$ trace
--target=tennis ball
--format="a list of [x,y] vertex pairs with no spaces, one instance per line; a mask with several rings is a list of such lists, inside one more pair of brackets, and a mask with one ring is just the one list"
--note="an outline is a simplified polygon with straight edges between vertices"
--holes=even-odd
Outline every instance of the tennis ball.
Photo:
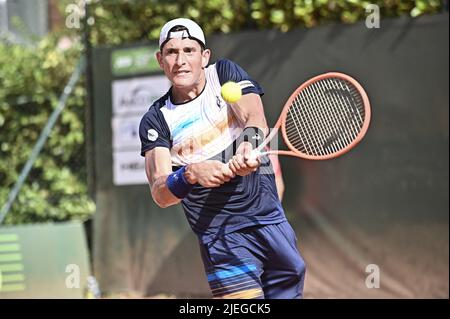
[[242,91],[240,85],[234,82],[230,81],[226,83],[221,87],[221,94],[224,100],[229,103],[234,103],[238,101],[242,96]]

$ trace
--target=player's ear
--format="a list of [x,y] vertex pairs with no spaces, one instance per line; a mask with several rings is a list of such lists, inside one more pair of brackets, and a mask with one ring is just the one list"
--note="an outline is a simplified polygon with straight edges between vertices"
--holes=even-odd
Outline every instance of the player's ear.
[[162,54],[160,51],[157,51],[156,54],[156,58],[159,64],[161,69],[163,69]]
[[206,68],[209,63],[211,53],[210,49],[205,49],[204,51],[203,49],[202,56],[202,68]]

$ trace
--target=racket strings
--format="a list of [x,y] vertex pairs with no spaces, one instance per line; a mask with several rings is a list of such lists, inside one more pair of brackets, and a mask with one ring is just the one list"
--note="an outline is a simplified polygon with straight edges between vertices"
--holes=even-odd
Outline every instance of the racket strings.
[[[318,126],[316,122],[311,120],[318,116],[317,112],[311,108],[302,108],[301,104],[308,104],[312,103],[310,94],[308,94],[299,95],[294,99],[292,108],[290,110],[292,117],[288,118],[290,124],[294,124],[298,136],[293,135],[293,137],[290,143],[297,144],[301,143],[301,148],[303,152],[305,150],[312,154],[317,154],[319,150],[314,142],[320,140],[321,142],[325,142],[323,137],[325,134],[322,127]],[[294,130],[288,129],[290,134]]]
[[[338,116],[342,116],[339,118],[344,119],[342,122],[347,128],[351,125],[353,130],[350,130],[349,133],[358,133],[363,124],[363,120],[362,120],[360,112],[356,105],[356,100],[353,94],[357,93],[357,97],[359,94],[353,86],[349,87],[348,85],[344,87],[342,82],[338,82],[339,87],[341,88],[342,92],[347,92],[350,94],[342,94],[343,99],[336,99],[342,109],[343,110],[347,111],[347,114],[345,112],[336,114]],[[349,120],[351,121],[345,121],[345,114]],[[348,106],[349,106],[353,109],[350,112]],[[327,88],[331,90],[330,87],[330,83]],[[354,121],[357,121],[356,126]],[[355,139],[356,135],[353,136]],[[360,102],[362,100],[359,98]],[[334,101],[329,101],[332,103]],[[361,110],[364,111],[364,109]]]
[[[316,112],[316,119],[320,119],[319,124],[317,125],[322,127],[321,135],[322,139],[321,140],[321,145],[327,145],[328,141],[326,136],[334,136],[334,127],[338,127],[338,122],[337,124],[333,115],[329,113],[330,108],[329,102],[329,101],[324,100],[322,95],[316,93],[321,89],[317,85],[315,82],[312,89],[306,91],[306,95],[312,95],[312,98],[310,98],[310,103],[316,103],[316,101],[325,105],[329,106],[322,111],[324,112],[319,112],[318,108],[314,108]],[[330,147],[326,149],[326,155],[333,152],[337,152],[340,148],[338,145],[330,144]],[[327,121],[327,119],[331,119],[331,121]],[[319,125],[320,123],[323,125]]]
[[292,104],[289,108],[286,116],[285,129],[287,137],[292,146],[301,152],[309,155],[320,156],[326,155],[340,151],[346,147],[354,141],[363,127],[365,115],[363,99],[357,88],[347,81],[339,78],[328,78],[314,82],[302,90],[293,100]]
[[[326,110],[331,113],[329,113],[330,118],[332,119],[334,124],[334,128],[341,128],[337,133],[335,129],[334,135],[329,135],[332,136],[344,132],[341,139],[335,140],[342,145],[341,149],[351,143],[351,141],[357,136],[352,134],[354,127],[350,127],[350,124],[343,120],[341,116],[341,110],[345,108],[341,100],[334,100],[330,99],[329,95],[325,96],[322,96],[324,102],[327,106]],[[319,85],[326,93],[331,91],[329,82],[325,87],[325,83],[320,83]],[[337,102],[340,109],[333,108],[332,105]],[[341,129],[343,128],[347,129],[344,131]]]

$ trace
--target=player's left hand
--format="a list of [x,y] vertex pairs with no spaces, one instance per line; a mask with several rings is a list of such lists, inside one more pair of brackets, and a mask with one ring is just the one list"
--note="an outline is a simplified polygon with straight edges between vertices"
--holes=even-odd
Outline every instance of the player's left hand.
[[247,142],[242,142],[239,146],[236,152],[236,155],[233,156],[229,163],[229,167],[234,174],[241,176],[245,176],[250,174],[258,169],[261,164],[259,157],[252,152],[253,148],[251,143]]

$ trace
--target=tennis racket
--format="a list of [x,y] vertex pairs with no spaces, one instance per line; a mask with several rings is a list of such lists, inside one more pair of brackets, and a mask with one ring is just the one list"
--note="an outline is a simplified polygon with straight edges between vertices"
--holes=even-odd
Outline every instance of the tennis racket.
[[[368,129],[371,116],[371,110],[368,97],[362,86],[354,78],[342,73],[332,72],[316,76],[305,82],[294,91],[285,104],[278,121],[265,140],[254,151],[258,157],[267,154],[289,155],[311,160],[325,160],[340,156],[352,149],[362,140]],[[263,150],[281,128],[283,139],[289,150],[273,150],[267,151]]]

